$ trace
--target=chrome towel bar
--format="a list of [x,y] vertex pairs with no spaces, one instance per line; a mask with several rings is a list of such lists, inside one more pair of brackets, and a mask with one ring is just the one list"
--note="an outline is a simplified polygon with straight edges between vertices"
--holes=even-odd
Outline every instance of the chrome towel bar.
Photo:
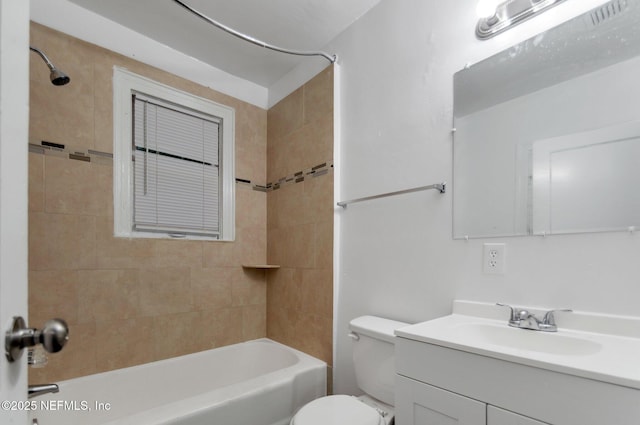
[[441,193],[446,193],[446,182],[442,182],[442,183],[419,187],[376,195],[345,201],[338,202],[337,205],[343,208],[345,208],[350,204],[371,200],[392,196],[420,191],[436,189]]

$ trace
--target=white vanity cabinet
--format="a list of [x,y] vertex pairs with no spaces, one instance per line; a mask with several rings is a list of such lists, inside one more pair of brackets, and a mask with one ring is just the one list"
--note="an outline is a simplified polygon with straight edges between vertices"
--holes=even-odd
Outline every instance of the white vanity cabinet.
[[396,352],[396,425],[622,425],[640,425],[640,391],[635,389],[530,366],[402,337],[397,337],[395,346]]
[[511,412],[417,381],[398,375],[396,383],[396,425],[403,425],[549,425]]
[[486,425],[486,404],[427,384],[398,375],[396,382],[396,425]]

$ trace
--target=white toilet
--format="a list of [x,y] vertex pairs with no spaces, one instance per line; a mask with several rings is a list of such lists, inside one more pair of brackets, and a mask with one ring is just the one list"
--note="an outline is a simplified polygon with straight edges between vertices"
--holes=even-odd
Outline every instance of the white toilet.
[[334,424],[347,425],[389,425],[393,423],[394,417],[395,362],[394,353],[394,330],[409,324],[378,317],[370,316],[362,316],[350,321],[350,335],[353,340],[353,359],[358,386],[365,394],[358,397],[343,395],[335,395],[323,397],[315,400],[302,407],[291,420],[290,425],[329,425]]

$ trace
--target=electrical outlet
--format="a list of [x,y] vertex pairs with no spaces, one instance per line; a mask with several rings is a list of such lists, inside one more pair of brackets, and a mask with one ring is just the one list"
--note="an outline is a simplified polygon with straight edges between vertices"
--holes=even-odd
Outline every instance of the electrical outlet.
[[500,275],[505,274],[506,268],[506,244],[502,243],[485,243],[483,247],[483,272],[486,274],[498,274]]

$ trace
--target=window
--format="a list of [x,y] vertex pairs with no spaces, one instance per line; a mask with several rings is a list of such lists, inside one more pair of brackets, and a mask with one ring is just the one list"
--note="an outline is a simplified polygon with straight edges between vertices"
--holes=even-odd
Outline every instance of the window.
[[114,220],[116,236],[131,237],[197,238],[234,240],[234,200],[233,143],[234,111],[230,108],[169,87],[119,68],[114,68],[114,127],[115,135],[114,158]]

